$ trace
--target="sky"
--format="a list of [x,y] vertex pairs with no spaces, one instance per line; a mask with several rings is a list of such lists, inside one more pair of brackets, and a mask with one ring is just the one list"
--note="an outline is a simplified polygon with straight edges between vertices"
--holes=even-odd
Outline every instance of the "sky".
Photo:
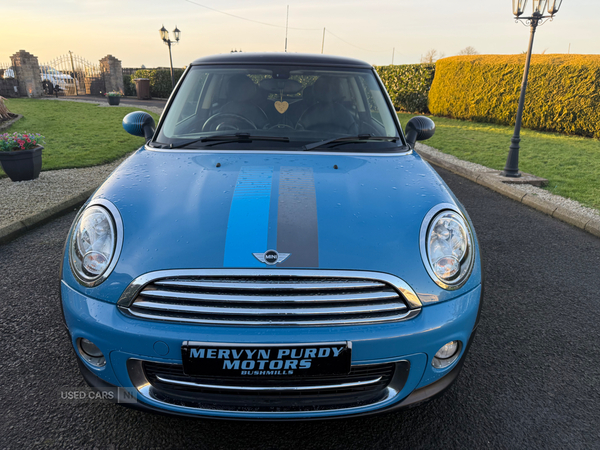
[[[123,67],[165,67],[169,65],[168,47],[161,41],[158,30],[164,25],[170,32],[177,26],[181,31],[181,41],[172,47],[174,67],[184,67],[198,57],[237,50],[248,52],[280,52],[285,50],[286,11],[289,4],[288,52],[321,53],[325,28],[324,53],[352,57],[377,65],[398,64],[417,63],[431,48],[451,57],[469,45],[482,54],[517,54],[527,50],[529,29],[513,20],[510,0],[481,0],[468,2],[463,0],[280,0],[52,0],[0,0],[0,64],[10,62],[10,56],[22,49],[34,54],[42,65],[70,51],[95,63],[109,53],[121,60]],[[600,2],[593,0],[565,0],[554,20],[537,29],[533,53],[600,54]]]

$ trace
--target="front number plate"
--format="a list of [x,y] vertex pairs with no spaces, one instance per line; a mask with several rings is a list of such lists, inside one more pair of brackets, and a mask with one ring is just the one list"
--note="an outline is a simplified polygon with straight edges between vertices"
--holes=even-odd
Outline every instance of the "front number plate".
[[301,377],[325,375],[341,375],[349,373],[351,366],[351,342],[345,341],[341,342],[295,345],[282,344],[272,345],[218,344],[201,342],[185,341],[182,345],[182,357],[184,373],[191,376],[221,376],[225,377],[264,376]]

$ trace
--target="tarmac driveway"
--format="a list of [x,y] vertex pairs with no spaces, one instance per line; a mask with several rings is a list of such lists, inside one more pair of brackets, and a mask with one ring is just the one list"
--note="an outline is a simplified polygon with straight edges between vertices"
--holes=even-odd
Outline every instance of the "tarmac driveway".
[[597,328],[600,321],[600,239],[441,169],[440,173],[468,209],[476,228],[485,259],[486,286],[485,303],[478,333],[458,382],[442,397],[415,409],[376,417],[315,422],[264,423],[228,422],[175,418],[137,412],[102,401],[61,400],[61,392],[84,387],[60,317],[58,290],[58,263],[66,234],[75,213],[69,214],[0,247],[0,403],[0,448],[253,448],[262,449],[300,447],[310,448],[597,448],[600,444],[600,347]]

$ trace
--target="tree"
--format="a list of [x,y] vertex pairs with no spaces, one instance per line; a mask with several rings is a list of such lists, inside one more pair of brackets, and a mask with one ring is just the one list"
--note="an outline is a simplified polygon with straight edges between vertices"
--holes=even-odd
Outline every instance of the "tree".
[[421,63],[433,63],[437,61],[437,60],[445,57],[445,55],[443,52],[439,52],[435,49],[430,49],[426,54],[421,56]]
[[471,46],[468,46],[460,51],[459,51],[458,55],[478,55],[479,53],[475,48]]

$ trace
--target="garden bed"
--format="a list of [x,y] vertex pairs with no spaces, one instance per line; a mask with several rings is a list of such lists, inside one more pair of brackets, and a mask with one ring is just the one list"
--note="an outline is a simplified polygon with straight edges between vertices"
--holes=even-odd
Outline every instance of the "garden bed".
[[17,121],[23,117],[23,116],[18,114],[14,114],[10,113],[7,117],[0,117],[0,132],[2,132],[7,129],[11,126]]

